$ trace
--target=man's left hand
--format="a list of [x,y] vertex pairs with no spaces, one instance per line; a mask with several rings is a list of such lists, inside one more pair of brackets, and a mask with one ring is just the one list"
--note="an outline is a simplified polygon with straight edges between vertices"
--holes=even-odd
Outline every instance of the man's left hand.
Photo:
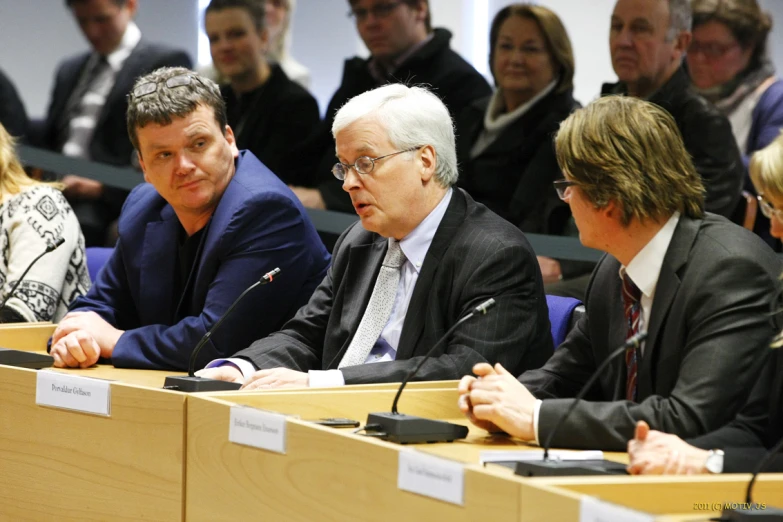
[[486,363],[479,363],[472,368],[478,379],[469,383],[470,391],[466,398],[470,403],[472,416],[477,420],[494,426],[511,435],[524,440],[534,440],[535,436],[533,418],[536,399],[520,382],[499,363],[493,367]]
[[260,370],[249,377],[241,389],[244,390],[267,389],[287,387],[309,387],[309,374],[285,368],[275,368],[273,369]]
[[630,440],[628,444],[629,461],[628,472],[632,474],[693,474],[708,473],[705,466],[709,452],[690,445],[677,436],[652,430],[646,422],[639,421],[636,427],[634,439]]
[[320,192],[318,189],[314,189],[296,186],[289,186],[294,193],[299,199],[303,206],[307,208],[326,210],[326,205]]
[[82,331],[86,332],[97,344],[100,350],[100,357],[105,358],[111,358],[115,346],[120,337],[124,332],[113,327],[95,312],[77,312],[69,312],[60,322],[54,332],[52,338],[52,347],[56,344],[63,338],[73,332]]

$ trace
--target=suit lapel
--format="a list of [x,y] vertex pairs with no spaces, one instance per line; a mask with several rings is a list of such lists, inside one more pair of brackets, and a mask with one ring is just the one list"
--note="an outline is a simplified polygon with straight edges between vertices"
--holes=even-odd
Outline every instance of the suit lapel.
[[[70,123],[66,113],[74,96],[85,67],[90,57],[90,53],[85,53],[82,59],[72,66],[64,75],[65,76],[62,89],[62,95],[53,101],[54,104],[52,108],[49,121],[53,122],[57,129],[56,134],[56,139],[62,135],[65,128]],[[58,147],[63,145],[58,143]]]
[[141,71],[140,65],[144,58],[145,45],[143,41],[140,41],[123,63],[122,67],[116,76],[115,81],[106,99],[97,122],[95,128],[99,129],[104,125],[105,121],[112,112],[111,107],[117,103],[124,103],[127,95],[130,93],[137,76]]
[[408,310],[404,321],[396,356],[398,360],[408,359],[413,356],[416,346],[422,334],[427,317],[427,303],[432,285],[440,264],[450,245],[457,230],[464,222],[467,208],[467,204],[463,191],[454,188],[452,198],[432,241],[426,255],[409,303]]
[[175,273],[174,269],[177,258],[176,244],[179,222],[172,208],[166,204],[161,213],[161,221],[149,222],[146,227],[141,254],[140,287],[140,302],[145,303],[142,313],[142,323],[154,324],[160,322],[161,318],[171,318],[173,306],[172,286],[170,282],[171,274]]
[[649,322],[647,329],[648,337],[644,344],[644,353],[639,366],[637,386],[637,395],[640,400],[651,395],[653,391],[652,368],[659,336],[663,328],[672,304],[679,290],[681,281],[678,272],[686,262],[702,221],[681,216],[665,256],[655,291]]

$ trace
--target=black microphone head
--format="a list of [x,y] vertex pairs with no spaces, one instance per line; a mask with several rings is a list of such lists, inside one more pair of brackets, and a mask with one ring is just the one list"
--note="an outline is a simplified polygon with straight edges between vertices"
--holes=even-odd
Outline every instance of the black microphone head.
[[486,314],[488,310],[496,305],[496,301],[492,298],[490,298],[477,306],[473,309],[473,313],[480,314]]
[[65,239],[63,237],[59,237],[52,243],[50,243],[47,247],[46,251],[48,252],[52,252],[63,244],[65,243]]
[[628,339],[624,345],[628,348],[638,348],[641,344],[647,337],[648,335],[647,331],[639,332]]
[[271,283],[276,276],[281,272],[281,269],[278,267],[263,275],[261,279],[258,281],[264,284]]

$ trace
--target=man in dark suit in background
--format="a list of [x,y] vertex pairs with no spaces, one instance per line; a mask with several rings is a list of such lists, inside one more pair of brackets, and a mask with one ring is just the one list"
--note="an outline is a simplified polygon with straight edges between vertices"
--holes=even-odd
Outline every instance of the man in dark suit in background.
[[0,72],[0,124],[3,125],[10,135],[18,138],[24,137],[27,132],[28,120],[24,106],[14,85],[1,69]]
[[674,119],[661,108],[636,98],[611,96],[600,99],[571,115],[562,125],[556,139],[557,158],[566,178],[555,186],[571,208],[583,245],[608,252],[599,262],[588,285],[585,314],[545,366],[522,374],[518,380],[501,366],[478,365],[473,369],[478,378],[465,377],[460,384],[460,407],[479,426],[543,443],[573,401],[574,397],[609,354],[638,332],[646,331],[649,335],[639,350],[628,349],[624,358],[613,362],[552,438],[552,446],[622,451],[633,434],[636,420],[643,420],[656,429],[687,437],[701,435],[730,421],[744,403],[765,359],[765,345],[775,332],[767,314],[782,265],[773,251],[754,234],[718,216],[703,212],[703,186],[678,133]]
[[314,386],[401,381],[450,327],[489,297],[498,303],[488,314],[463,323],[421,369],[417,380],[455,379],[477,362],[501,362],[518,371],[540,367],[552,353],[552,342],[542,281],[534,253],[520,230],[471,199],[464,191],[452,187],[458,176],[453,125],[445,105],[427,89],[394,84],[356,96],[337,113],[333,127],[339,161],[333,168],[361,219],[338,239],[331,268],[311,299],[282,330],[254,343],[229,361],[214,361],[201,375],[240,382],[248,378],[245,387]]
[[355,19],[358,32],[371,54],[369,59],[354,57],[346,60],[341,83],[330,102],[320,129],[311,139],[308,147],[309,153],[315,160],[306,166],[316,188],[295,187],[294,191],[307,207],[352,212],[351,201],[329,175],[334,158],[334,140],[331,134],[332,125],[336,111],[353,97],[388,83],[404,83],[408,85],[426,85],[443,101],[454,119],[471,101],[491,95],[491,90],[486,80],[468,63],[450,48],[451,33],[444,29],[431,27],[429,0],[405,0],[393,2],[386,0],[349,0],[352,15]]
[[[134,156],[133,147],[128,139],[125,123],[127,96],[136,78],[160,67],[167,66],[191,67],[191,61],[185,52],[147,42],[133,20],[137,7],[137,0],[65,0],[92,50],[65,60],[57,69],[49,108],[43,128],[36,133],[35,144],[67,155],[119,166],[131,166]],[[73,207],[82,227],[87,245],[102,245],[106,242],[107,230],[111,222],[117,218],[129,191],[105,186],[94,180],[69,175],[62,180],[66,187],[65,192]]]

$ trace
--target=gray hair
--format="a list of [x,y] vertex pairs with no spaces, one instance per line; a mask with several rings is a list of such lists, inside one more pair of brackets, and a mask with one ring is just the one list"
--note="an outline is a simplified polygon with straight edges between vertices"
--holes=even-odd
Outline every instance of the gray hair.
[[692,13],[690,0],[668,0],[670,19],[669,29],[667,33],[667,41],[673,41],[682,32],[690,32],[692,28]]
[[[227,123],[226,107],[219,88],[215,82],[183,67],[163,67],[137,79],[128,97],[128,107],[126,117],[126,124],[130,140],[138,152],[139,148],[137,129],[152,123],[160,125],[170,125],[173,117],[183,118],[198,109],[199,105],[213,108],[216,123],[224,134]],[[168,81],[177,78],[175,86],[169,86]],[[145,84],[149,84],[149,92],[145,92]],[[178,81],[182,76],[182,84]]]
[[411,87],[401,84],[389,84],[361,94],[348,101],[336,114],[332,128],[333,136],[360,119],[374,119],[384,128],[391,143],[400,150],[431,145],[436,153],[436,164],[435,179],[444,187],[449,187],[457,182],[458,176],[454,125],[447,108],[439,98],[426,88],[417,86]]

